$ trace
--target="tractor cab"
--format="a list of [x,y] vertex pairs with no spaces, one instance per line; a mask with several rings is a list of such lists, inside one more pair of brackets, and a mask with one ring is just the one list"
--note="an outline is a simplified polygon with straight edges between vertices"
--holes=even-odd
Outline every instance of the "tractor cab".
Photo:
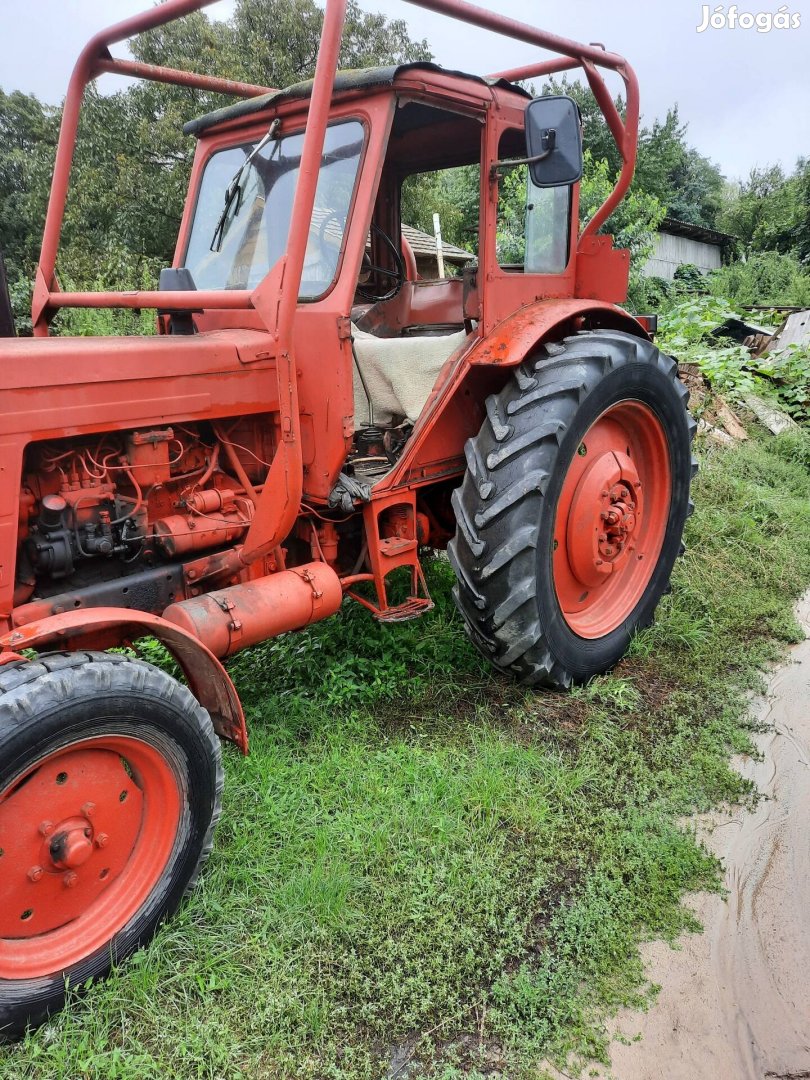
[[[328,496],[342,469],[369,485],[388,474],[408,442],[434,391],[449,374],[452,364],[513,311],[541,299],[575,295],[579,169],[556,174],[564,182],[537,182],[530,168],[525,125],[530,95],[515,83],[442,70],[434,64],[422,63],[337,73],[309,220],[294,221],[295,190],[299,179],[312,84],[303,84],[235,104],[189,122],[184,130],[199,140],[174,266],[190,287],[206,291],[254,291],[286,252],[292,231],[303,230],[306,240],[294,331],[301,397],[341,443],[322,470],[316,460],[306,488],[313,498]],[[430,220],[429,182],[448,170],[462,181],[470,226],[464,238],[471,257],[463,268],[440,268],[437,256],[419,269],[403,229],[416,223],[406,218],[404,207]],[[205,311],[184,325],[192,330],[259,325],[255,311]],[[351,414],[351,443],[342,435]],[[341,331],[324,333],[324,319]],[[323,438],[314,455],[326,457]]]

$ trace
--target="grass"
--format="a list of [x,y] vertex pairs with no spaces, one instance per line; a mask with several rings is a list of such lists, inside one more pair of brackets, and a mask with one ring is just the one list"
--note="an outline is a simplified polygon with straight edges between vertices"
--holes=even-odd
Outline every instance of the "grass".
[[695,922],[679,901],[686,889],[719,887],[718,866],[677,821],[684,815],[751,795],[729,764],[730,753],[750,748],[744,697],[786,642],[797,640],[792,601],[810,582],[810,487],[808,442],[794,437],[703,454],[686,551],[653,627],[641,634],[615,672],[567,695],[526,692],[490,672],[467,644],[452,608],[448,564],[436,561],[428,573],[437,611],[417,623],[381,627],[355,606],[325,624],[253,649],[230,666],[249,713],[253,753],[246,761],[227,749],[226,805],[214,853],[194,897],[150,945],[23,1043],[0,1049],[0,1077],[11,1078],[344,1078],[415,1077],[537,1076],[540,1059],[605,1057],[605,1020],[619,1005],[650,1000],[637,945],[650,936],[672,939]]

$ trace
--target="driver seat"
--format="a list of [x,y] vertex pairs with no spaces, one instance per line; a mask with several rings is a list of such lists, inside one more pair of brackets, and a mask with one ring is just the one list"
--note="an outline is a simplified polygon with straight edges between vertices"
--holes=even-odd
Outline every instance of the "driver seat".
[[[382,338],[363,331],[352,322],[353,347],[356,359],[353,376],[355,430],[372,424],[384,427],[396,426],[405,421],[414,424],[422,411],[448,359],[466,343],[470,335],[464,330],[447,334]],[[369,397],[373,413],[370,417]]]

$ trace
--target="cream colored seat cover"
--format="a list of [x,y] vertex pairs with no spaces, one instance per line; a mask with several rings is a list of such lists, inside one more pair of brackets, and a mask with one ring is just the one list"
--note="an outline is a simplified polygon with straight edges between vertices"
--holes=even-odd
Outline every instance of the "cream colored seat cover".
[[[353,324],[352,331],[357,361],[363,375],[373,407],[374,425],[389,426],[407,419],[413,424],[424,407],[442,368],[450,355],[464,343],[468,335],[464,330],[447,335],[381,338],[360,330]],[[368,400],[355,366],[353,375],[355,430],[370,424]]]

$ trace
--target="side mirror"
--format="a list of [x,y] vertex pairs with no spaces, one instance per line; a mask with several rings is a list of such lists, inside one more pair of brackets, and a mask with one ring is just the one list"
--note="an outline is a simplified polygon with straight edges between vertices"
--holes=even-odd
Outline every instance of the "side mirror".
[[544,96],[532,100],[527,107],[525,120],[529,170],[533,183],[538,187],[553,187],[573,184],[582,177],[583,157],[580,116],[576,103],[568,96]]

